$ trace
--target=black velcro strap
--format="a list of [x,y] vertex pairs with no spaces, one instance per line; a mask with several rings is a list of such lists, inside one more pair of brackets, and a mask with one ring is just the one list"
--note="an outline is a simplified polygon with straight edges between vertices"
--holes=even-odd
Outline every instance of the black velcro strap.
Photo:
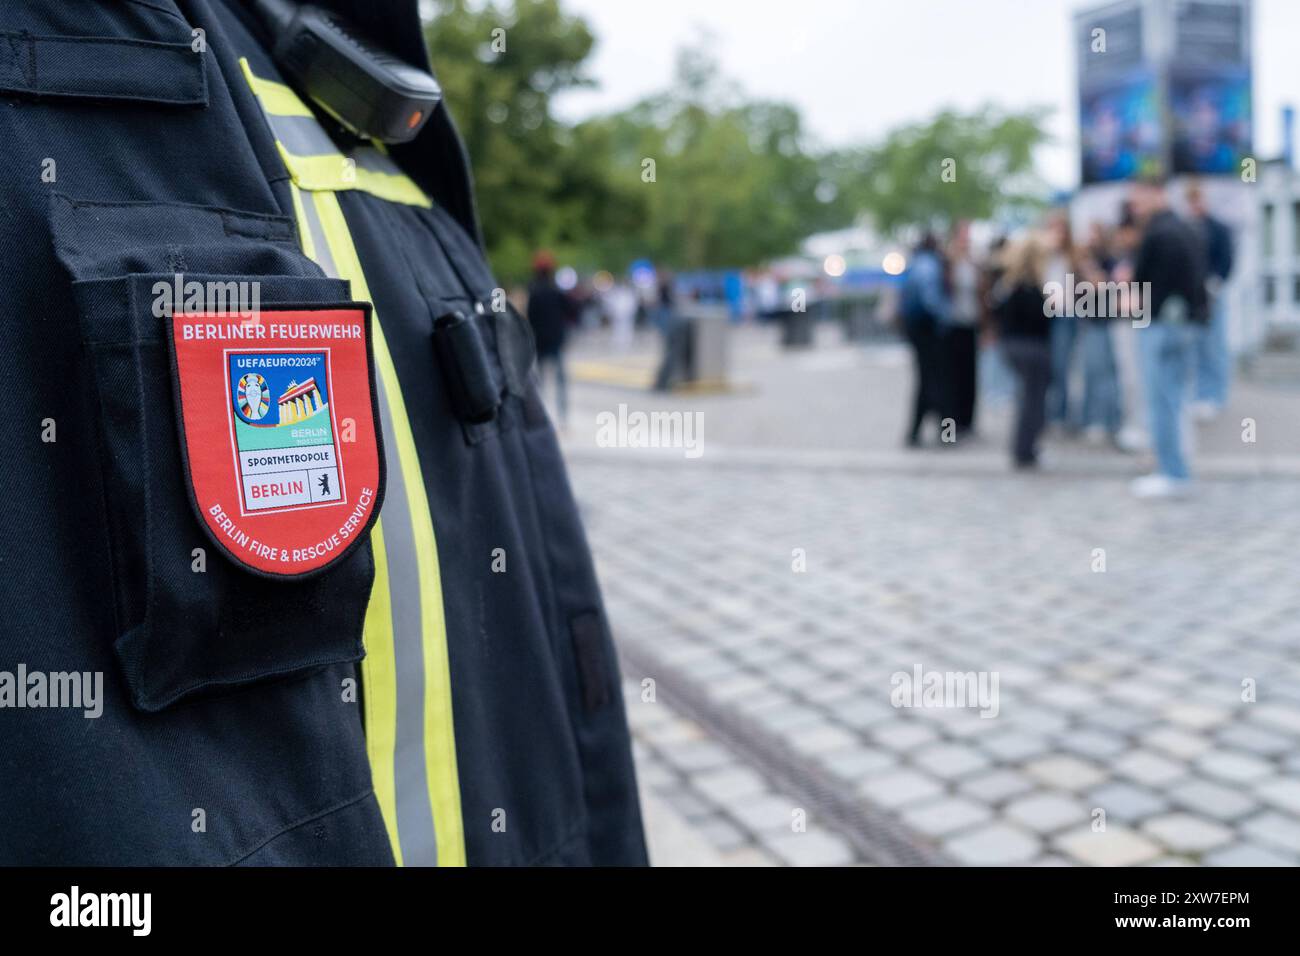
[[43,97],[65,97],[100,100],[133,101],[182,106],[207,106],[208,92],[201,54],[185,43],[171,43],[119,38],[39,36],[26,33],[0,32],[0,91]]
[[488,422],[494,418],[501,400],[500,386],[494,373],[483,338],[474,319],[457,311],[439,317],[434,324],[434,346],[456,413],[464,421],[472,424]]
[[570,619],[570,629],[578,670],[579,681],[585,708],[589,713],[604,706],[610,699],[610,679],[608,672],[606,649],[607,638],[603,616],[599,611],[593,610],[578,614]]

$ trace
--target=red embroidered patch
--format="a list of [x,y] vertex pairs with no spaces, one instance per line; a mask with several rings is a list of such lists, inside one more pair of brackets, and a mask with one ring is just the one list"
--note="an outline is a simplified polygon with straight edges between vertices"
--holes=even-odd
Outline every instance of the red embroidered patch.
[[320,571],[344,557],[365,535],[380,509],[384,482],[384,464],[373,375],[369,304],[355,303],[342,306],[287,306],[263,310],[253,319],[205,314],[176,314],[171,320],[174,383],[187,477],[197,515],[214,542],[235,561],[260,574],[294,578]]

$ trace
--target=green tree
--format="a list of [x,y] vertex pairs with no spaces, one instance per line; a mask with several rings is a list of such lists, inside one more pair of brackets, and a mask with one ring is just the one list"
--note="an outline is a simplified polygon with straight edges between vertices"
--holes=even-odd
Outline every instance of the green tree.
[[552,114],[554,96],[591,83],[583,70],[596,41],[584,20],[563,12],[559,0],[438,0],[426,31],[433,64],[466,141],[474,172],[488,253],[498,275],[509,282],[526,276],[533,251],[544,246],[581,269],[622,269],[639,256],[679,269],[745,266],[793,252],[807,234],[843,226],[866,214],[883,233],[914,226],[937,226],[962,218],[986,218],[1015,206],[1032,206],[1043,188],[1033,174],[1033,149],[1045,140],[1042,109],[1010,114],[989,107],[967,114],[946,110],[930,121],[899,128],[875,146],[818,153],[811,145],[797,109],[787,103],[749,100],[720,74],[707,37],[681,51],[671,88],[626,109],[568,127]]
[[[671,91],[651,97],[624,111],[581,124],[578,130],[610,142],[613,179],[621,191],[632,185],[644,204],[640,229],[626,233],[604,233],[598,243],[617,268],[639,254],[675,268],[712,268],[750,265],[794,251],[807,233],[847,222],[852,212],[818,198],[823,176],[818,159],[808,151],[800,114],[794,107],[780,102],[748,101],[720,76],[716,64],[702,44],[681,51]],[[649,180],[647,161],[653,161],[653,180]]]
[[1013,114],[986,107],[968,114],[945,110],[929,121],[905,126],[890,133],[880,144],[865,149],[831,154],[824,163],[844,202],[869,215],[876,228],[889,234],[908,226],[942,226],[960,219],[987,218],[1005,210],[1036,206],[1044,188],[1034,173],[1033,150],[1047,139],[1042,123],[1048,112],[1041,108]]
[[626,214],[608,187],[601,143],[565,127],[552,114],[552,100],[559,92],[591,84],[582,69],[596,41],[583,19],[563,13],[558,0],[512,0],[482,5],[461,0],[439,0],[425,31],[432,61],[447,103],[461,130],[474,170],[478,200],[489,256],[500,277],[516,280],[526,274],[532,252],[543,246],[565,252]]

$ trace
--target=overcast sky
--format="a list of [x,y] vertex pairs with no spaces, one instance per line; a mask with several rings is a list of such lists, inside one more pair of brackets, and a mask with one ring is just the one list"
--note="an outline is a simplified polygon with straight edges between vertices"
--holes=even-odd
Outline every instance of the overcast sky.
[[[712,32],[723,71],[751,95],[788,100],[799,106],[813,135],[823,146],[869,142],[896,125],[927,117],[946,105],[968,110],[989,101],[1010,109],[1045,103],[1056,108],[1049,128],[1057,143],[1041,151],[1039,168],[1052,184],[1064,188],[1077,184],[1075,66],[1070,27],[1072,12],[1093,5],[1071,0],[797,0],[563,0],[567,9],[585,16],[599,38],[590,71],[600,88],[567,94],[559,103],[560,114],[573,119],[622,107],[669,84],[676,50],[698,37],[701,27]],[[1266,158],[1280,153],[1279,110],[1284,103],[1300,104],[1300,0],[1255,0],[1255,153]]]

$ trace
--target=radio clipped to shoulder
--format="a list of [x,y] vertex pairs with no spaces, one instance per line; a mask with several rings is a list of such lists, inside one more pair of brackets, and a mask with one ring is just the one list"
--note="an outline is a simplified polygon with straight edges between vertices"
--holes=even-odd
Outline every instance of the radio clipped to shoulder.
[[434,76],[410,65],[374,45],[341,16],[320,7],[286,0],[254,0],[254,6],[275,38],[272,52],[277,65],[298,89],[350,132],[360,137],[394,145],[415,139],[441,98],[441,89]]

